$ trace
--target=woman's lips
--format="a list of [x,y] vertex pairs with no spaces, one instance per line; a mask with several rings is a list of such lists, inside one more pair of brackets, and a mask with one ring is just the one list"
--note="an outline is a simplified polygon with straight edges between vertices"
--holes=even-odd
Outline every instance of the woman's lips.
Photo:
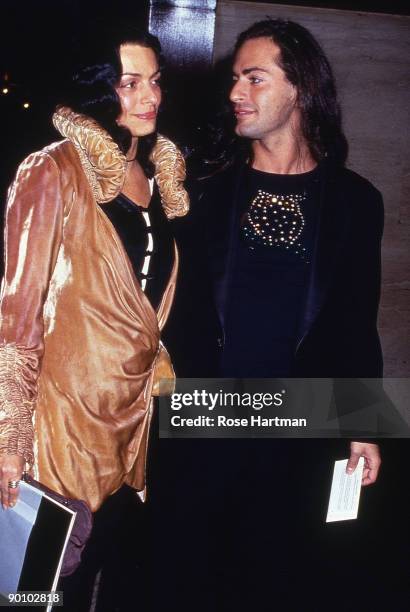
[[145,120],[151,120],[155,119],[157,114],[156,111],[152,111],[147,113],[135,114],[135,115],[138,119]]

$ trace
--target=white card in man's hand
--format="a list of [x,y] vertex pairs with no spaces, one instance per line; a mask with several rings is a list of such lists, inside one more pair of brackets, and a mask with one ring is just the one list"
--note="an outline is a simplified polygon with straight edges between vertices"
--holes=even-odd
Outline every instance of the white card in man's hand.
[[326,522],[331,522],[354,519],[357,518],[364,464],[364,458],[360,457],[358,464],[353,474],[346,473],[347,459],[335,462]]

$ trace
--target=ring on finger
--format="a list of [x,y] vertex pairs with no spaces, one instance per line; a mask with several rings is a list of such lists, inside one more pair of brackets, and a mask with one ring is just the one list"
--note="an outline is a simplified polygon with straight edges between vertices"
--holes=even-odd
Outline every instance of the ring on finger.
[[8,483],[8,488],[13,489],[17,488],[19,485],[19,480],[10,480]]

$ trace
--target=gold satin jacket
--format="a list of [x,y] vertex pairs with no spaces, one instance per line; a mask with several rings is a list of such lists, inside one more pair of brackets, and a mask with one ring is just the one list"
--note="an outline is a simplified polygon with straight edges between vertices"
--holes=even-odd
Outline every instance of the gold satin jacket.
[[[65,139],[29,156],[20,166],[8,197],[5,231],[5,272],[2,285],[0,313],[0,452],[23,455],[41,482],[63,495],[86,500],[94,512],[124,481],[139,491],[144,491],[147,442],[152,409],[151,394],[156,360],[163,348],[160,344],[160,332],[167,318],[173,298],[178,263],[176,249],[172,275],[156,313],[142,290],[118,235],[108,218],[96,203],[108,203],[120,193],[125,175],[125,157],[108,134],[93,120],[61,106],[53,117],[54,124]],[[182,185],[186,173],[183,157],[173,143],[159,135],[152,156],[162,203],[168,218],[186,214],[190,202]]]

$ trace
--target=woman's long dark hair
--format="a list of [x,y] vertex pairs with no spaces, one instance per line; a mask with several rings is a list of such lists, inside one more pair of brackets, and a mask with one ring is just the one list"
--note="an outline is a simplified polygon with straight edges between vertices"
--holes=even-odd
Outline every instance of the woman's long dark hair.
[[[321,47],[309,31],[302,26],[292,21],[277,19],[269,19],[256,23],[239,35],[234,48],[234,56],[246,41],[259,38],[269,38],[280,48],[280,64],[289,82],[296,87],[298,94],[298,101],[301,112],[301,124],[302,134],[308,145],[312,156],[318,162],[326,157],[341,165],[345,163],[347,155],[347,142],[342,130],[341,113],[337,99],[336,86],[331,67]],[[214,142],[218,152],[215,160],[218,165],[226,166],[233,162],[238,156],[247,158],[251,157],[251,140],[235,137],[227,138],[228,131],[232,129],[232,110],[226,106],[225,111],[221,115],[224,119],[216,130]]]
[[[89,27],[87,34],[75,42],[71,71],[71,77],[62,100],[62,104],[70,107],[73,111],[84,114],[96,120],[111,136],[118,145],[122,152],[126,153],[131,143],[131,135],[128,129],[118,125],[116,121],[121,113],[121,103],[115,88],[120,80],[122,69],[120,57],[120,46],[126,44],[136,44],[153,50],[160,66],[162,64],[161,47],[158,39],[146,31],[127,24],[105,25]],[[148,177],[153,175],[154,167],[149,157],[157,138],[156,133],[138,138],[138,147],[137,158]]]

